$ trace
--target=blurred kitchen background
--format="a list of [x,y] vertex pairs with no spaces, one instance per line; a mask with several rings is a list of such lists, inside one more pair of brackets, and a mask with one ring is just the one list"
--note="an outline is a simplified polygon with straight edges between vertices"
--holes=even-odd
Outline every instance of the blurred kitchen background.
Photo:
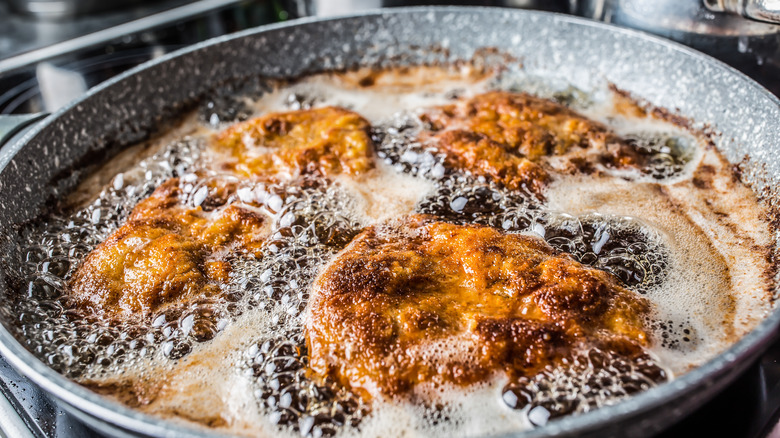
[[[204,0],[0,0],[0,114],[42,112],[51,112],[83,93],[88,88],[116,74],[150,59],[209,38],[273,22],[283,21],[305,16],[331,16],[378,8],[427,4],[453,4],[525,8],[575,14],[651,32],[677,40],[724,60],[752,76],[780,95],[780,26],[742,17],[734,13],[715,11],[728,8],[731,0],[516,0],[475,2],[457,1],[414,2],[399,0]],[[736,0],[734,4],[743,4],[751,0]],[[773,19],[771,13],[758,19]]]
[[[780,0],[518,0],[471,2],[457,1],[413,2],[398,0],[200,0],[0,0],[0,114],[49,113],[79,97],[89,88],[117,74],[151,59],[210,38],[266,24],[308,16],[330,16],[355,13],[374,8],[438,4],[491,6],[534,9],[577,15],[649,32],[676,40],[721,59],[752,77],[780,96],[780,4]],[[749,437],[780,436],[776,427],[780,402],[780,345],[775,345],[742,377],[722,394],[669,431],[664,436],[712,436]],[[0,430],[0,436],[49,438],[97,436],[62,411],[33,385],[17,374],[0,358]]]

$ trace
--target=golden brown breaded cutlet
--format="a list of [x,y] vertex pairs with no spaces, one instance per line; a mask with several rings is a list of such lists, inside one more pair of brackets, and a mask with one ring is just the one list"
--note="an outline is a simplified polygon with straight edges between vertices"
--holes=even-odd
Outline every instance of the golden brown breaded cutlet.
[[453,225],[423,216],[412,216],[400,228],[368,227],[321,272],[313,288],[306,329],[311,368],[321,376],[330,378],[367,396],[402,394],[421,382],[468,384],[485,379],[500,371],[514,377],[529,376],[560,361],[580,345],[599,346],[629,356],[640,354],[648,339],[643,320],[650,308],[647,300],[623,288],[611,274],[585,266],[556,251],[539,238],[502,232],[490,227]]

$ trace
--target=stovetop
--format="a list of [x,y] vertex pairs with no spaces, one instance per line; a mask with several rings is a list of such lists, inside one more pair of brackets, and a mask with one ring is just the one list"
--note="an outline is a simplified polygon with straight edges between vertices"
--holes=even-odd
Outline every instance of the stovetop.
[[[91,87],[130,68],[170,52],[210,38],[277,21],[287,17],[280,1],[210,0],[182,4],[183,0],[164,0],[157,3],[151,13],[141,18],[136,17],[139,12],[132,10],[107,15],[108,22],[112,23],[124,16],[125,22],[113,26],[97,27],[97,17],[86,17],[58,23],[45,23],[47,32],[35,38],[29,38],[24,35],[11,36],[7,35],[24,25],[42,26],[26,17],[16,17],[4,10],[7,6],[0,2],[0,29],[10,29],[6,32],[0,31],[0,114],[51,112],[82,94]],[[58,35],[71,35],[85,31],[78,36],[61,40]],[[67,29],[57,32],[47,30],[55,25]],[[22,47],[4,51],[4,46],[9,44]]]
[[[51,112],[80,95],[89,88],[121,72],[166,53],[213,37],[313,12],[319,5],[318,15],[328,14],[327,5],[331,6],[331,12],[342,13],[350,8],[409,4],[409,2],[385,1],[346,2],[261,0],[203,0],[194,4],[184,0],[162,0],[122,11],[55,22],[42,22],[10,13],[6,3],[0,2],[0,114]],[[723,436],[739,438],[780,437],[778,422],[780,400],[780,341],[774,345],[744,374],[720,394],[664,433],[660,437]],[[0,436],[46,438],[101,437],[62,409],[42,391],[15,371],[0,357],[0,404]],[[507,2],[488,2],[494,5],[528,6],[559,12],[568,12],[568,1],[515,0]],[[744,71],[750,74],[750,66],[734,65]],[[780,77],[771,89],[780,90]],[[454,2],[426,2],[440,4]]]

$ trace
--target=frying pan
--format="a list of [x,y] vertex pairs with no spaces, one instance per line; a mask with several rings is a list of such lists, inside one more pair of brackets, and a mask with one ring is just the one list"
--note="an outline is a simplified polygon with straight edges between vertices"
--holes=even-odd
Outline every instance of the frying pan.
[[[339,68],[470,59],[478,48],[492,47],[519,58],[528,74],[565,80],[586,91],[608,81],[637,96],[689,118],[715,133],[714,143],[732,163],[742,163],[742,178],[775,210],[780,203],[780,148],[780,101],[747,77],[719,62],[676,44],[640,33],[567,16],[517,10],[481,8],[411,8],[377,12],[326,20],[311,20],[268,26],[203,43],[144,65],[92,89],[86,96],[42,121],[0,153],[0,236],[15,236],[15,226],[36,217],[77,183],[87,172],[85,165],[149,136],[160,124],[185,110],[211,88],[238,77],[288,77]],[[615,405],[556,420],[521,436],[645,436],[658,432],[703,403],[745,370],[773,339],[780,323],[780,311],[774,311],[755,329],[722,354],[685,375]],[[14,335],[10,298],[22,291],[14,290],[13,246],[4,239],[4,262],[0,270],[0,350],[8,362],[59,401],[65,409],[95,429],[114,436],[211,436],[215,434],[147,416],[100,396],[59,375],[25,349]]]

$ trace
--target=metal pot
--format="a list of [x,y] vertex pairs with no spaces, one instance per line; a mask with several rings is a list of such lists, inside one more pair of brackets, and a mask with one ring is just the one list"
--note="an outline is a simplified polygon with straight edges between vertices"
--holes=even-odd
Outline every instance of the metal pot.
[[645,31],[678,41],[717,58],[740,69],[769,88],[776,94],[780,94],[780,17],[780,3],[763,0],[603,0],[570,0],[572,13],[605,22]]
[[778,29],[764,24],[780,24],[780,5],[775,1],[763,0],[656,0],[651,2],[644,0],[570,0],[572,11],[587,16],[605,21],[614,22],[616,18],[620,20],[624,19],[643,24],[641,28],[656,29],[660,32],[669,31],[680,31],[701,34],[727,34],[750,35],[761,33],[776,33]]
[[475,5],[484,6],[521,8],[561,12],[566,10],[569,0],[484,0],[480,1],[468,0],[338,0],[284,0],[283,4],[286,10],[290,11],[294,17],[315,16],[321,17],[330,16],[335,16],[388,7],[402,7],[430,5],[447,5],[470,6]]
[[[50,116],[0,152],[0,235],[13,236],[17,225],[37,217],[49,203],[71,189],[88,170],[83,163],[86,156],[109,155],[149,135],[163,121],[179,113],[214,86],[241,76],[291,77],[313,72],[362,65],[386,65],[390,63],[416,63],[471,58],[478,48],[493,47],[522,59],[527,73],[562,80],[586,90],[608,81],[657,105],[673,109],[719,133],[714,143],[732,163],[744,162],[743,179],[776,209],[780,203],[780,164],[776,147],[780,132],[780,100],[743,75],[710,58],[666,40],[573,17],[517,10],[478,8],[411,8],[326,20],[308,20],[260,28],[201,44],[142,66],[97,87],[76,102]],[[759,326],[726,351],[695,370],[616,405],[553,421],[522,436],[648,436],[661,430],[700,405],[740,374],[769,344],[780,325],[780,311],[775,310]],[[100,396],[59,375],[26,350],[15,333],[9,297],[24,292],[14,289],[14,265],[9,262],[0,268],[0,351],[13,366],[60,401],[64,408],[94,428],[114,436],[214,436],[209,431],[194,429],[145,415]],[[0,255],[15,251],[12,245],[0,245]]]
[[751,19],[773,23],[780,23],[780,4],[775,0],[704,0],[704,4],[709,10],[719,12],[728,12],[740,15]]

